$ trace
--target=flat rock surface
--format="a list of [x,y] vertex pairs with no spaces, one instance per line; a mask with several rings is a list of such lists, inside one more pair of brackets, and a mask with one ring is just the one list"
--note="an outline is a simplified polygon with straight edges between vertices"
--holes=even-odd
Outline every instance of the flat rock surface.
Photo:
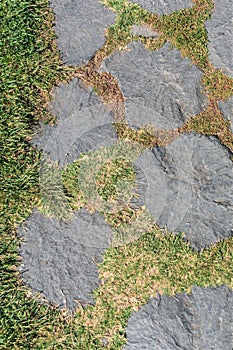
[[188,58],[181,58],[180,52],[176,49],[171,49],[170,44],[166,43],[160,50],[153,52],[145,48],[141,42],[133,42],[128,45],[128,49],[120,52],[115,52],[107,58],[106,58],[100,69],[110,72],[119,82],[120,87],[126,100],[126,119],[129,124],[141,126],[149,124],[161,129],[173,129],[182,125],[186,119],[201,112],[203,108],[207,106],[207,99],[202,93],[201,80],[202,74],[200,70],[194,66]]
[[233,50],[232,46],[233,40],[233,4],[232,0],[215,0],[214,3],[214,11],[210,19],[207,20],[206,25],[207,30],[208,34],[208,40],[209,58],[213,65],[217,68],[221,68],[225,74],[233,77]]
[[179,294],[174,297],[162,296],[152,299],[136,313],[133,314],[129,320],[126,331],[127,337],[127,344],[122,348],[125,350],[202,350],[232,350],[233,338],[233,318],[232,314],[233,306],[233,291],[225,286],[221,286],[216,288],[212,287],[208,288],[193,287],[191,295]]
[[51,0],[50,4],[55,14],[55,29],[57,37],[57,44],[61,53],[62,59],[65,64],[77,66],[87,63],[89,59],[91,59],[95,52],[102,47],[105,42],[105,30],[115,22],[115,13],[107,9],[97,0],[84,0],[86,1],[78,0]]
[[164,15],[169,14],[173,12],[178,11],[185,8],[189,8],[193,6],[193,2],[190,0],[153,0],[155,1],[149,0],[129,0],[129,2],[137,4],[152,13],[155,13],[159,15]]
[[233,95],[232,97],[228,99],[225,101],[219,101],[218,104],[219,108],[222,113],[223,117],[231,122],[230,128],[233,133]]
[[233,164],[230,158],[232,154],[214,138],[209,138],[205,136],[192,134],[183,134],[167,147],[155,147],[152,152],[148,151],[140,156],[135,163],[144,173],[148,183],[147,190],[145,197],[145,204],[155,218],[160,226],[166,225],[169,231],[180,232],[184,232],[194,248],[201,249],[222,239],[230,237],[233,233]]
[[143,24],[145,25],[132,25],[131,27],[131,31],[132,35],[137,36],[154,37],[158,37],[160,34],[157,32],[153,30],[147,25]]
[[112,125],[113,119],[113,113],[104,106],[98,96],[90,89],[85,88],[79,80],[75,78],[68,84],[63,83],[53,90],[53,99],[49,105],[49,109],[52,114],[57,117],[56,124],[43,127],[41,131],[36,134],[31,143],[48,154],[52,161],[57,161],[60,166],[64,166],[76,159],[82,153],[99,148],[101,146],[110,146],[117,138],[115,130]]
[[20,253],[22,257],[22,263],[20,269],[24,283],[32,288],[34,292],[40,292],[48,301],[60,306],[73,310],[80,304],[95,303],[91,292],[99,286],[97,263],[101,262],[105,249],[109,247],[110,241],[112,237],[112,231],[109,225],[105,223],[102,217],[97,214],[89,215],[86,210],[81,209],[69,223],[60,222],[52,218],[47,218],[42,214],[36,211],[33,214],[17,231],[23,240],[20,249]]

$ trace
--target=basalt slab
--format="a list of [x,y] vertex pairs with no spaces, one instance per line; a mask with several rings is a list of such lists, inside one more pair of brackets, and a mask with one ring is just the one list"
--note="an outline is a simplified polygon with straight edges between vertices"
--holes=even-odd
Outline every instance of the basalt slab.
[[98,271],[97,264],[102,261],[102,257],[106,248],[108,248],[112,237],[112,231],[109,225],[97,214],[90,215],[85,209],[81,209],[70,222],[62,222],[55,219],[46,217],[41,213],[34,211],[33,215],[17,230],[22,239],[20,250],[20,254],[22,259],[20,270],[23,281],[28,286],[36,293],[38,293],[50,303],[66,308],[72,311],[81,304],[84,305],[94,303],[93,290],[99,286]]
[[193,6],[193,2],[190,0],[158,0],[154,1],[148,0],[129,0],[129,2],[140,5],[143,8],[152,13],[154,13],[160,15],[164,15],[169,14],[176,11],[179,11],[185,8],[189,8]]
[[183,294],[178,294],[173,297],[167,296],[160,296],[150,299],[146,305],[142,307],[138,312],[133,314],[129,320],[126,330],[127,342],[123,349],[126,350],[165,350],[169,349],[176,350],[220,350],[218,349],[232,350],[233,338],[233,318],[232,314],[233,306],[233,291],[224,285],[216,288],[212,287],[208,288],[193,287],[191,295]]
[[78,0],[75,1],[71,0],[51,0],[50,5],[55,14],[55,29],[57,37],[57,44],[60,51],[63,62],[69,65],[78,66],[86,63],[91,59],[95,52],[103,46],[105,42],[105,30],[114,23],[116,14],[103,6],[98,0],[84,0],[86,1]]
[[81,153],[85,153],[92,150],[95,150],[102,146],[105,147],[112,145],[117,139],[115,129],[112,124],[113,120],[113,112],[104,106],[99,97],[95,94],[91,88],[86,88],[76,77],[68,84],[62,83],[53,90],[53,98],[49,106],[49,110],[53,115],[57,117],[56,124],[44,126],[39,130],[30,142],[49,156],[52,161],[57,161],[59,166],[64,166],[70,163],[79,157]]
[[230,128],[233,133],[233,96],[231,97],[225,101],[219,101],[218,104],[220,110],[224,118],[230,121]]
[[210,19],[206,20],[206,27],[208,34],[208,40],[209,58],[212,64],[217,68],[221,68],[224,73],[232,77],[233,77],[233,52],[232,48],[233,38],[233,5],[232,0],[218,0],[214,2],[214,11]]
[[137,36],[151,37],[154,38],[158,37],[160,34],[157,32],[151,29],[148,25],[144,24],[145,25],[132,25],[131,27],[131,31],[132,35]]
[[118,51],[106,58],[100,69],[110,72],[117,80],[125,98],[126,114],[126,121],[131,125],[136,125],[141,126],[148,124],[161,129],[173,129],[182,125],[186,119],[201,112],[207,105],[207,98],[202,92],[202,87],[201,83],[202,73],[188,58],[182,58],[180,52],[176,49],[172,49],[170,44],[166,43],[160,50],[153,52],[145,48],[141,42],[133,42],[128,45],[127,49],[123,51]]
[[209,138],[205,136],[196,134],[183,134],[167,147],[154,147],[152,152],[148,150],[136,160],[135,165],[143,172],[147,182],[147,187],[145,195],[145,205],[156,219],[159,226],[166,226],[169,231],[177,232],[184,232],[187,239],[195,249],[199,250],[210,245],[222,239],[229,238],[233,233],[233,164],[231,159],[232,153],[226,148],[220,144],[218,140],[213,137]]

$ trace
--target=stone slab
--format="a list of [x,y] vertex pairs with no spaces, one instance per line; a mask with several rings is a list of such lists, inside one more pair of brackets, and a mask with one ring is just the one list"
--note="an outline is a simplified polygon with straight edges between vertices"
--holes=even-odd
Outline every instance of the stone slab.
[[201,84],[202,72],[196,67],[191,62],[188,58],[182,58],[180,52],[176,49],[172,49],[170,44],[166,43],[160,50],[153,52],[145,48],[141,42],[133,42],[128,46],[127,50],[115,52],[107,58],[106,58],[100,69],[110,72],[119,81],[119,85],[125,98],[126,112],[126,119],[129,124],[141,126],[149,124],[161,129],[174,129],[182,125],[187,118],[195,115],[201,112],[208,104],[206,96],[202,94],[202,88]]
[[157,32],[151,29],[148,25],[144,24],[145,25],[132,25],[131,28],[131,34],[135,36],[139,36],[150,37],[154,38],[159,36],[160,34]]
[[154,13],[160,15],[166,15],[176,11],[179,11],[185,8],[190,8],[193,6],[193,2],[190,0],[153,0],[155,1],[149,0],[129,0],[129,2],[140,5],[143,8],[152,13]]
[[195,134],[183,134],[167,147],[155,147],[152,152],[148,150],[147,152],[141,155],[135,163],[144,173],[148,184],[145,198],[145,204],[155,218],[160,226],[166,225],[169,231],[178,232],[184,232],[194,248],[201,249],[222,239],[230,237],[233,233],[233,164],[230,158],[232,154],[228,149],[221,145],[217,139]]
[[233,49],[232,45],[233,41],[233,4],[232,0],[215,0],[214,3],[214,11],[211,18],[206,21],[206,27],[208,34],[208,40],[209,58],[212,64],[217,68],[221,68],[224,73],[232,77],[233,77]]
[[160,296],[150,299],[146,305],[142,307],[138,312],[133,314],[129,320],[126,330],[127,338],[127,344],[123,346],[123,350],[150,350],[154,349],[159,350],[218,350],[222,349],[227,350],[232,350],[233,338],[233,291],[226,286],[203,288],[193,286],[191,295],[183,294],[179,294],[174,297],[166,296]]
[[78,0],[51,0],[50,5],[55,14],[55,29],[57,37],[57,44],[60,51],[63,62],[68,65],[78,66],[86,63],[90,60],[97,50],[103,46],[105,42],[105,30],[114,23],[116,14],[103,6],[98,0],[84,0],[86,1]]
[[61,307],[65,307],[72,311],[80,304],[85,305],[89,303],[94,304],[93,292],[99,285],[98,272],[97,263],[101,262],[105,249],[109,247],[112,236],[112,231],[109,225],[105,223],[104,219],[97,214],[90,215],[85,209],[81,209],[70,222],[60,222],[53,218],[46,217],[41,213],[34,211],[33,215],[17,230],[22,239],[20,250],[22,261],[20,268],[21,275],[24,283],[30,287],[36,293],[40,293],[49,302]]
[[48,155],[52,161],[57,161],[59,166],[64,166],[78,158],[81,153],[96,149],[102,146],[110,146],[118,139],[114,127],[112,126],[113,118],[113,113],[104,106],[99,97],[95,94],[91,88],[85,88],[79,80],[75,78],[68,84],[61,84],[53,90],[53,98],[49,106],[49,110],[57,119],[56,124],[44,126],[37,133],[31,141],[31,143]]
[[220,101],[218,102],[218,106],[224,118],[230,121],[231,123],[231,124],[230,128],[233,133],[233,96],[231,97],[225,101]]

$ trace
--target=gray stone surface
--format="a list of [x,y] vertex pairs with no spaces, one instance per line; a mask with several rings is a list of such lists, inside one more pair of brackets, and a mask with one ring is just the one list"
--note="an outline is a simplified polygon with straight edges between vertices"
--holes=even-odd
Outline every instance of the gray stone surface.
[[154,37],[158,37],[160,34],[157,32],[153,30],[147,25],[146,24],[144,25],[132,25],[131,30],[132,35],[137,36]]
[[33,289],[34,292],[40,292],[48,301],[60,306],[73,310],[80,304],[95,303],[92,294],[93,290],[97,288],[99,284],[97,263],[101,262],[104,251],[109,245],[112,238],[112,232],[110,227],[104,221],[102,217],[97,214],[90,215],[82,208],[69,223],[60,222],[52,218],[47,218],[42,214],[36,211],[33,214],[22,226],[18,228],[18,233],[22,238],[22,243],[20,248],[20,252],[22,259],[20,270],[24,283]]
[[105,29],[114,23],[116,14],[108,9],[107,9],[97,0],[84,0],[86,1],[78,0],[51,0],[50,4],[55,14],[55,29],[57,37],[57,43],[64,63],[70,65],[78,66],[87,63],[89,59],[93,56],[96,51],[102,47],[105,41]]
[[137,4],[141,6],[150,12],[155,13],[160,15],[164,15],[169,14],[173,12],[178,11],[185,8],[189,8],[193,6],[193,2],[190,0],[140,0],[129,0],[129,2]]
[[225,286],[221,286],[216,288],[212,287],[208,288],[193,287],[191,295],[179,294],[174,297],[166,296],[160,296],[152,299],[136,313],[133,314],[129,320],[126,331],[128,343],[122,349],[127,350],[218,350],[222,349],[227,350],[232,350],[233,338],[233,291]]
[[42,127],[30,142],[48,154],[52,161],[57,161],[60,166],[64,166],[76,159],[82,153],[99,148],[101,146],[109,146],[113,144],[117,138],[114,127],[112,126],[113,118],[113,113],[104,106],[98,96],[94,93],[92,89],[86,89],[76,77],[68,84],[63,83],[53,90],[53,99],[49,106],[50,112],[57,117],[57,121],[55,125],[49,125]]
[[128,45],[128,49],[120,52],[115,52],[106,59],[101,66],[101,70],[105,70],[109,72],[118,79],[120,87],[126,99],[126,119],[129,124],[141,126],[146,124],[150,124],[162,129],[173,129],[182,125],[186,118],[200,113],[203,108],[207,106],[207,99],[201,92],[201,80],[202,74],[200,70],[194,66],[188,58],[181,58],[180,52],[176,49],[171,49],[170,44],[166,43],[160,50],[153,52],[145,48],[141,42],[133,42]]
[[232,0],[217,0],[213,2],[215,3],[214,12],[211,18],[207,20],[206,25],[207,30],[208,34],[208,41],[209,57],[212,64],[217,68],[221,68],[225,74],[233,77],[233,45],[232,47],[233,39],[233,4]]
[[218,104],[220,110],[224,118],[225,118],[231,122],[231,124],[230,128],[233,133],[233,96],[231,96],[228,100],[224,101],[219,101]]
[[171,143],[168,147],[154,147],[153,152],[148,151],[137,159],[135,163],[143,172],[146,177],[148,185],[145,197],[145,205],[155,217],[160,226],[166,225],[169,231],[179,232],[183,231],[193,247],[201,249],[222,239],[230,237],[233,233],[233,164],[230,158],[232,154],[214,138],[208,138],[202,135],[188,134],[184,134]]
[[133,166],[133,167],[135,174],[135,195],[133,196],[132,197],[130,201],[130,206],[134,208],[137,208],[142,206],[145,204],[147,191],[148,185],[146,174],[144,173],[143,168],[139,166],[138,162],[136,161]]
[[73,144],[65,158],[65,164],[70,163],[77,159],[81,153],[85,153],[96,150],[102,147],[108,147],[112,145],[117,141],[117,137],[115,129],[112,124],[106,124],[95,128],[82,135],[82,137],[78,138]]

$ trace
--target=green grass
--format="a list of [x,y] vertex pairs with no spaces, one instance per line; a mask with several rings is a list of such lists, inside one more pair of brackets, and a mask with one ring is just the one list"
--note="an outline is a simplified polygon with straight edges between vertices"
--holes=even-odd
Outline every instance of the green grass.
[[107,161],[97,175],[96,181],[97,191],[100,196],[106,201],[111,200],[117,200],[121,194],[124,189],[122,187],[117,189],[117,184],[122,181],[127,185],[133,185],[135,181],[135,174],[132,168],[129,163],[124,159],[119,158],[112,161]]
[[[189,57],[204,73],[203,82],[211,106],[201,114],[190,119],[178,132],[188,132],[193,130],[208,135],[217,135],[223,144],[233,150],[233,139],[229,129],[229,123],[223,119],[217,107],[217,100],[226,99],[233,94],[233,80],[211,66],[208,60],[207,39],[204,22],[211,14],[213,5],[211,0],[195,0],[195,8],[162,17],[152,15],[138,6],[123,0],[107,0],[103,2],[117,13],[116,23],[106,32],[106,43],[86,66],[79,68],[63,67],[54,41],[55,37],[51,29],[54,21],[53,14],[48,9],[48,0],[2,0],[0,4],[1,26],[0,56],[1,70],[0,132],[1,146],[1,187],[0,294],[0,349],[101,349],[103,337],[109,349],[120,349],[125,340],[124,330],[131,311],[144,304],[149,297],[155,296],[157,292],[172,295],[178,292],[190,292],[193,284],[205,286],[226,284],[233,289],[233,239],[226,240],[200,253],[194,252],[181,236],[174,236],[152,226],[150,218],[144,208],[137,211],[132,210],[126,206],[117,212],[105,215],[106,219],[120,235],[125,232],[130,236],[135,227],[141,235],[139,239],[126,245],[107,250],[99,271],[103,282],[96,292],[96,306],[78,310],[76,316],[71,319],[65,312],[38,303],[27,288],[21,284],[17,268],[20,262],[18,251],[19,240],[15,232],[16,225],[27,218],[35,206],[50,212],[60,208],[51,208],[54,193],[49,193],[41,198],[39,180],[40,153],[30,145],[29,141],[33,134],[33,127],[40,120],[48,124],[52,118],[44,107],[49,99],[51,89],[60,81],[65,80],[74,75],[78,76],[95,88],[105,102],[122,102],[122,95],[116,82],[110,75],[97,72],[97,68],[105,57],[116,49],[123,49],[133,38],[129,30],[132,24],[146,23],[160,33],[161,37],[153,41],[136,37],[152,50],[157,49],[167,40],[180,49],[182,55]],[[106,201],[114,199],[110,195],[118,192],[116,184],[122,178],[131,184],[134,174],[128,162],[118,160],[104,163],[97,175],[98,193]],[[81,158],[62,174],[67,197],[72,208],[77,209],[83,204],[88,205],[79,189],[78,177]],[[124,124],[118,127],[118,133],[123,138],[128,137],[147,146],[159,143],[159,139],[146,130],[134,131],[127,129]],[[66,210],[63,194],[59,199]],[[167,135],[167,142],[178,135]],[[56,195],[63,191],[56,189]],[[61,174],[57,172],[58,180]]]
[[1,89],[0,120],[1,158],[1,231],[0,251],[1,275],[0,297],[1,301],[0,318],[0,347],[8,349],[29,349],[36,342],[40,343],[40,338],[46,339],[46,333],[52,332],[60,317],[58,311],[39,306],[34,300],[27,298],[26,289],[20,285],[16,270],[19,260],[17,252],[18,244],[14,229],[16,224],[26,218],[39,201],[38,169],[40,156],[30,145],[28,141],[33,133],[32,129],[37,119],[45,118],[45,109],[43,105],[50,89],[59,80],[63,79],[66,75],[65,69],[61,66],[58,53],[53,43],[54,37],[50,29],[52,21],[52,15],[47,8],[47,1],[8,1],[4,0],[0,2],[1,24],[0,58],[1,66]]

